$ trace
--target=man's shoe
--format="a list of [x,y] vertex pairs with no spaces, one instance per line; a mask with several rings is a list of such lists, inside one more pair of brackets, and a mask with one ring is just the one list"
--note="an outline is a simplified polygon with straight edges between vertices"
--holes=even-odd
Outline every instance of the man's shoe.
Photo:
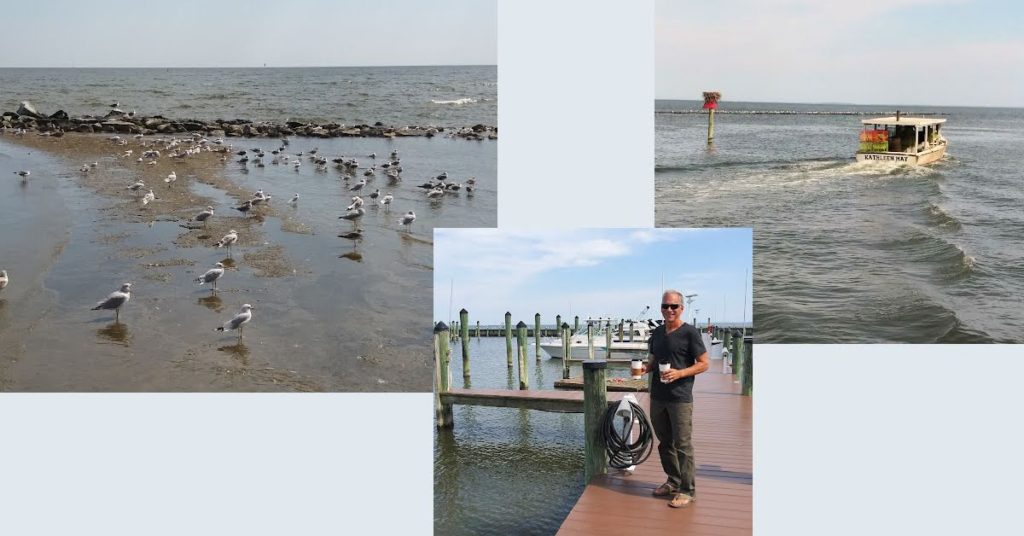
[[668,503],[669,506],[675,508],[683,508],[689,506],[695,499],[689,495],[682,493],[677,493]]
[[666,482],[653,491],[652,495],[656,497],[667,497],[676,493],[675,489],[667,482]]

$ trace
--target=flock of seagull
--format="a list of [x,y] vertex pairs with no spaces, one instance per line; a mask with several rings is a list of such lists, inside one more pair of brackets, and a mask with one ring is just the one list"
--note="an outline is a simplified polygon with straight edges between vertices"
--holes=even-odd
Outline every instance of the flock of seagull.
[[[348,191],[352,193],[351,203],[339,218],[353,222],[353,230],[337,236],[356,242],[362,240],[364,231],[357,223],[366,213],[364,206],[368,202],[389,212],[395,197],[390,192],[382,194],[378,187],[365,198],[360,195],[379,170],[386,175],[393,186],[401,180],[402,165],[396,149],[383,164],[363,168],[362,177],[352,185],[346,184],[362,168],[355,158],[338,157],[331,160],[341,172]],[[227,163],[233,150],[222,138],[211,140],[198,134],[186,138],[146,139],[141,133],[133,136],[143,150],[136,159],[138,164],[153,166],[164,155],[178,159],[204,152],[223,153],[219,161]],[[476,181],[471,176],[464,184],[449,181],[447,172],[443,172],[417,187],[426,190],[426,198],[435,199],[464,190],[469,196],[475,191]],[[119,323],[119,311],[130,301],[132,283],[126,282],[91,309],[115,311],[115,323]],[[236,330],[241,344],[243,326],[252,320],[252,304],[244,304],[236,315],[215,330],[221,332]],[[280,148],[272,151],[271,165],[290,165],[298,172],[302,164],[300,159],[304,153],[298,152],[291,156],[285,153],[290,141],[282,137]],[[266,155],[262,148],[249,150],[236,151],[237,162],[245,168],[250,164],[264,168]],[[212,293],[217,291],[217,282],[225,273],[225,263],[217,262],[213,267],[194,280],[197,285],[212,285]],[[272,197],[260,189],[252,197],[233,208],[246,216],[256,207],[270,204]],[[146,206],[158,199],[153,190],[140,179],[125,188],[137,195],[141,194],[141,205]],[[232,229],[212,246],[219,248],[226,248],[230,259],[232,245],[239,241],[238,232]],[[327,171],[329,159],[318,154],[318,147],[306,153],[317,171]],[[205,226],[215,213],[213,206],[208,206],[191,219]],[[396,221],[409,233],[416,216],[411,209]],[[130,143],[126,137],[115,135],[106,139],[119,146],[126,146]],[[85,163],[78,170],[88,175],[98,167],[99,162]],[[177,180],[177,174],[173,171],[162,179],[169,189]],[[9,279],[6,270],[0,270],[0,291],[8,285]],[[23,170],[15,172],[25,184],[32,172]],[[119,158],[132,158],[135,149],[124,149]],[[296,192],[288,203],[296,207],[300,196]],[[370,153],[367,158],[376,161],[376,153]]]

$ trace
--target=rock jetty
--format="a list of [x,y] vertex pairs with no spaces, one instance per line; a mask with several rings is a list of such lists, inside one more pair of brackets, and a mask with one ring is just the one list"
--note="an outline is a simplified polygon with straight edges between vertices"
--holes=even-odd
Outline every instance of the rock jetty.
[[23,101],[17,111],[0,113],[0,127],[7,129],[24,129],[28,131],[59,133],[68,132],[135,134],[166,134],[199,132],[211,137],[266,137],[299,136],[326,138],[341,137],[367,137],[382,138],[405,137],[430,137],[441,135],[471,140],[497,139],[497,127],[480,124],[461,128],[433,126],[387,126],[380,122],[369,125],[346,125],[335,123],[318,124],[297,121],[277,122],[261,122],[239,119],[206,121],[194,119],[171,119],[159,115],[142,116],[114,108],[101,117],[88,115],[72,117],[62,109],[48,115],[39,112],[29,101]]

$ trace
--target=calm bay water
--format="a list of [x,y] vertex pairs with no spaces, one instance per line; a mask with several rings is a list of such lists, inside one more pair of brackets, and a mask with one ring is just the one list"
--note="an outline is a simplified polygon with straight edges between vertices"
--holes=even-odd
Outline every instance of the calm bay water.
[[[717,114],[715,146],[706,146],[707,116],[700,114],[656,113],[656,222],[658,226],[752,226],[754,230],[754,318],[759,343],[845,342],[1024,342],[1024,174],[1024,109],[901,106],[904,113],[935,112],[948,119],[943,131],[950,144],[947,156],[935,165],[916,167],[854,162],[862,116]],[[815,105],[760,103],[722,103],[722,109],[753,110],[892,112],[896,106]],[[701,104],[694,101],[656,101],[656,112],[695,109]]]
[[378,67],[143,69],[50,69],[0,68],[0,111],[15,111],[21,100],[30,100],[41,113],[51,114],[61,108],[72,115],[104,114],[115,101],[126,111],[134,109],[141,115],[162,115],[175,119],[246,119],[256,121],[283,121],[288,120],[350,124],[423,125],[462,127],[480,123],[495,126],[497,116],[497,66],[427,66],[423,67]]
[[[456,405],[454,409],[454,428],[436,431],[434,447],[434,533],[454,536],[484,534],[550,535],[556,532],[583,490],[583,414],[562,414],[520,409],[462,406]],[[460,387],[518,389],[518,370],[507,368],[505,339],[500,338],[470,338],[471,384],[464,383],[462,377],[461,343],[452,343],[453,386]],[[562,361],[548,357],[543,351],[538,363],[531,343],[527,355],[530,389],[552,389],[555,380],[561,379]],[[609,376],[625,376],[629,370],[609,369]],[[576,366],[574,375],[581,373]]]

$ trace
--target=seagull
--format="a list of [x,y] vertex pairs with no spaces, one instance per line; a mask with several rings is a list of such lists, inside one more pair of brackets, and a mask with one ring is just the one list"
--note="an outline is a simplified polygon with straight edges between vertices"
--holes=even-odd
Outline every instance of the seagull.
[[365,214],[365,210],[359,206],[357,209],[351,210],[345,214],[339,217],[339,219],[344,219],[348,220],[353,221],[360,218]]
[[411,231],[411,225],[416,218],[416,216],[413,211],[409,211],[409,212],[405,214],[399,222],[407,227],[407,230]]
[[394,198],[392,194],[388,193],[380,200],[380,204],[385,207],[386,211],[390,209],[390,205]]
[[206,225],[206,221],[214,215],[214,210],[212,206],[207,206],[205,210],[201,212],[194,217],[194,221],[198,221],[203,222],[204,226]]
[[297,193],[296,192],[291,200],[290,200],[289,204],[293,205],[297,205],[299,198],[299,194]]
[[231,246],[238,240],[237,230],[232,229],[218,242],[214,245],[219,248],[223,247],[227,247],[230,253]]
[[367,183],[368,182],[364,179],[360,179],[360,181],[356,184],[349,188],[350,191],[357,191],[362,189]]
[[261,197],[255,197],[250,201],[252,206],[256,206],[265,203],[269,204],[273,196],[266,195]]
[[20,170],[22,171],[17,171],[13,172],[14,174],[19,175],[22,179],[23,180],[27,180],[27,178],[31,173],[30,171],[26,170]]
[[363,228],[358,228],[351,232],[343,234],[339,234],[338,237],[344,238],[355,241],[363,238]]
[[213,283],[213,290],[217,290],[217,280],[224,274],[224,266],[222,262],[217,262],[214,267],[206,272],[201,276],[195,279],[195,282],[200,286],[207,283]]
[[376,201],[380,196],[380,192],[379,188],[369,195],[369,196],[371,200]]
[[117,108],[119,105],[119,101],[113,103],[109,106],[112,108]]
[[85,164],[80,168],[80,172],[84,173],[88,173],[90,169],[88,165],[89,164]]
[[370,176],[374,176],[375,174],[375,167],[371,167],[366,170],[363,174],[363,175],[368,177]]
[[177,180],[177,178],[176,174],[173,170],[164,180],[164,182],[169,184]]
[[364,202],[362,198],[358,196],[354,196],[350,205],[345,208],[350,211],[359,208],[363,206]]
[[153,189],[149,189],[148,193],[144,195],[142,199],[142,203],[144,206],[146,205],[155,199],[155,196],[152,190]]
[[439,187],[436,187],[427,192],[427,198],[433,198],[443,196],[445,192],[445,190]]
[[119,309],[129,301],[130,297],[130,291],[131,283],[124,283],[119,290],[112,293],[104,300],[100,301],[92,310],[115,310],[115,322],[119,322]]
[[222,326],[217,328],[216,331],[222,332],[236,330],[237,328],[239,335],[239,341],[242,337],[242,331],[243,325],[247,323],[251,320],[252,316],[251,310],[253,309],[253,306],[249,304],[244,304],[236,315],[230,320],[224,323]]
[[241,206],[235,207],[234,208],[239,211],[243,213],[243,214],[248,212],[252,207],[252,200],[248,200],[243,202]]
[[9,283],[9,278],[6,270],[0,270],[0,290],[4,289]]
[[126,188],[134,192],[138,192],[140,190],[145,187],[144,181],[140,180]]
[[373,159],[377,158],[375,153],[371,153],[366,157]]

